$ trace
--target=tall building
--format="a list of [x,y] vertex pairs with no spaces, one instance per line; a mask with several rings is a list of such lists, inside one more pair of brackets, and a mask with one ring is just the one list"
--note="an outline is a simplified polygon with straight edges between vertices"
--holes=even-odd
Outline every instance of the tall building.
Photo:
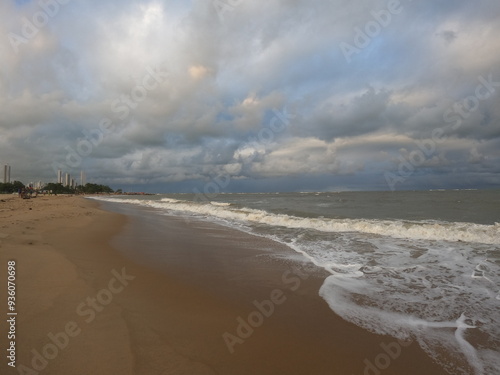
[[70,174],[68,173],[66,173],[65,176],[65,182],[64,186],[69,187],[71,182]]
[[57,183],[61,184],[63,183],[62,170],[59,169],[57,173]]
[[10,179],[11,169],[10,165],[4,165],[4,173],[3,182],[6,183],[10,183]]
[[85,186],[86,182],[86,175],[84,171],[81,171],[80,178],[80,184],[81,186]]

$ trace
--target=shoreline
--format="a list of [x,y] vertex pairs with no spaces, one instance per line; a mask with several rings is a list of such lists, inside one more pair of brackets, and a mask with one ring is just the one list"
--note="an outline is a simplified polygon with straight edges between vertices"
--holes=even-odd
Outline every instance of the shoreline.
[[[0,203],[0,264],[3,269],[8,259],[16,257],[18,277],[18,308],[17,363],[32,368],[34,362],[41,369],[40,373],[63,374],[78,372],[92,374],[279,374],[390,374],[445,374],[414,344],[402,348],[384,370],[376,367],[376,360],[385,358],[382,344],[390,345],[395,339],[371,334],[337,317],[317,294],[323,279],[320,271],[304,264],[284,260],[274,256],[272,252],[293,251],[284,245],[212,224],[172,217],[150,217],[151,222],[130,212],[126,216],[109,212],[110,206],[79,197],[39,197],[27,202],[13,198]],[[50,343],[58,350],[54,358],[36,361],[33,350],[52,356]],[[6,331],[2,325],[1,338],[5,343]],[[3,288],[0,296],[4,302],[7,297]],[[15,374],[4,362],[0,366]]]

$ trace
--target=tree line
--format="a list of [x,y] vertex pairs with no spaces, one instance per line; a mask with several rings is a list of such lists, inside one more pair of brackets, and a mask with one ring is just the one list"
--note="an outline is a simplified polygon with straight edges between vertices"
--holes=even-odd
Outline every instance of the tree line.
[[0,193],[16,193],[21,189],[25,188],[24,184],[22,182],[18,181],[15,181],[11,183],[0,183]]
[[115,191],[107,185],[102,185],[98,184],[88,183],[85,185],[80,185],[75,188],[67,187],[69,186],[64,186],[60,183],[50,183],[45,186],[43,190],[51,191],[55,194],[71,194],[78,193],[91,194],[108,193],[112,193]]
[[[50,191],[54,194],[76,194],[80,193],[87,194],[112,193],[115,191],[107,185],[101,185],[97,184],[89,183],[72,188],[64,185],[60,183],[48,183],[40,190],[45,191]],[[15,181],[11,183],[0,183],[0,193],[6,194],[10,194],[19,192],[19,191],[27,188],[21,181]]]

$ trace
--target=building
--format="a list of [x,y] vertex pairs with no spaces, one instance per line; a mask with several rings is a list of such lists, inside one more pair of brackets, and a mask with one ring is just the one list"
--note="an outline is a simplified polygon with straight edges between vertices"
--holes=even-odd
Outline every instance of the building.
[[81,171],[80,178],[80,184],[81,186],[85,186],[86,182],[86,175],[84,171]]
[[66,173],[65,176],[65,182],[64,186],[69,187],[71,182],[71,178],[69,173]]
[[10,165],[4,165],[4,170],[3,183],[10,183],[10,179],[11,169]]
[[62,170],[58,170],[57,175],[57,182],[58,184],[62,184],[63,183]]

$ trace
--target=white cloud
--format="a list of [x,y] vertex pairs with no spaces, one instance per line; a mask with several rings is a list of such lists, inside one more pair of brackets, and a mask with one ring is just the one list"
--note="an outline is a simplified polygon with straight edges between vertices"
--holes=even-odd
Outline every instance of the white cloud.
[[[359,182],[366,173],[381,175],[414,148],[417,140],[430,139],[433,130],[443,126],[443,114],[457,102],[473,94],[480,75],[500,81],[499,25],[495,16],[500,10],[500,4],[494,0],[481,0],[481,6],[461,0],[451,6],[428,0],[409,4],[348,64],[339,48],[339,42],[352,41],[354,30],[373,18],[371,11],[386,8],[386,1],[298,0],[244,1],[225,14],[222,23],[210,1],[177,2],[94,0],[68,3],[16,53],[7,38],[0,38],[0,163],[7,159],[22,179],[53,179],[52,161],[66,159],[67,147],[76,148],[83,132],[97,129],[102,118],[111,118],[116,125],[81,163],[89,175],[113,183],[144,183],[208,178],[226,172],[236,179],[284,176],[354,174]],[[481,102],[477,110],[467,116],[459,128],[446,131],[445,140],[425,163],[426,173],[440,177],[446,169],[461,166],[463,171],[488,170],[488,184],[500,158],[496,147],[500,134],[499,88],[491,98]],[[119,120],[112,104],[130,95],[142,82],[149,69],[160,64],[170,75],[140,102],[134,102],[126,119]],[[21,33],[23,17],[31,18],[40,6],[35,2],[19,7],[8,1],[0,3],[0,34]],[[295,117],[267,143],[258,137],[275,122],[275,111],[286,107]]]

